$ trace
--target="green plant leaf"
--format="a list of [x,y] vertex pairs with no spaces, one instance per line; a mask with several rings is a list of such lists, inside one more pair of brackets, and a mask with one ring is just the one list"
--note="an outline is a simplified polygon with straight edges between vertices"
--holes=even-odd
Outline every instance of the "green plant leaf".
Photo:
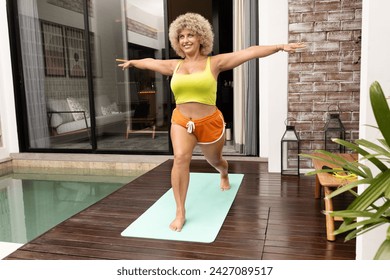
[[[340,139],[335,139],[334,142],[344,146],[353,150],[358,153],[364,157],[369,156],[370,154],[370,153],[360,147],[359,146],[344,140]],[[379,160],[375,158],[369,158],[368,160],[370,161],[382,171],[384,171],[389,168]]]
[[374,115],[378,126],[388,146],[390,146],[390,109],[382,89],[379,82],[375,81],[370,87],[370,99]]
[[376,253],[375,257],[374,255],[374,260],[390,260],[390,225],[387,230],[387,236],[385,240],[381,245]]
[[356,143],[372,150],[377,152],[379,156],[380,155],[383,155],[387,157],[390,157],[390,152],[382,147],[370,141],[363,139],[358,139],[360,140],[356,140]]
[[[317,150],[313,152],[316,154],[300,154],[300,156],[308,158],[321,160],[325,163],[333,164],[337,166],[344,167],[349,171],[350,171],[358,176],[365,178],[372,176],[370,169],[363,165],[357,162],[350,162],[345,159],[337,154],[333,154],[323,150]],[[320,173],[329,173],[335,171],[334,169],[321,169],[317,170],[311,171],[305,174],[309,176],[314,175]],[[363,170],[359,169],[360,166]]]
[[374,257],[374,260],[390,260],[390,240],[385,240],[381,245],[376,253]]
[[327,213],[332,216],[336,216],[344,218],[351,218],[364,217],[377,218],[375,214],[376,213],[372,213],[365,211],[346,210],[342,210],[338,211],[334,211]]
[[378,139],[378,140],[382,145],[384,147],[388,150],[390,151],[390,145],[389,147],[384,139]]
[[369,224],[362,227],[359,227],[352,231],[345,237],[345,241],[348,241],[352,239],[357,237],[358,236],[363,235],[363,234],[376,228],[383,225],[385,223],[383,222],[384,223],[379,223]]
[[375,214],[374,218],[378,218],[382,216],[384,216],[385,213],[389,210],[390,206],[390,201],[388,200],[386,201],[384,202],[386,203],[384,203],[378,208],[376,213]]
[[335,232],[334,230],[334,234],[338,234],[350,231],[356,229],[356,233],[357,232],[364,230],[365,229],[364,225],[365,226],[369,225],[371,227],[374,225],[379,225],[387,222],[386,219],[382,218],[378,218],[374,219],[373,218],[369,219],[365,219],[361,221],[348,224],[343,223]]
[[340,187],[325,197],[329,198],[332,198],[344,192],[349,191],[359,185],[364,184],[368,184],[373,180],[370,178],[365,178],[367,179],[363,179],[355,181],[354,181],[344,186]]
[[369,186],[364,190],[362,194],[355,199],[347,208],[349,210],[363,210],[378,200],[383,195],[385,191],[388,187],[390,183],[390,168],[386,172],[380,173],[374,178]]

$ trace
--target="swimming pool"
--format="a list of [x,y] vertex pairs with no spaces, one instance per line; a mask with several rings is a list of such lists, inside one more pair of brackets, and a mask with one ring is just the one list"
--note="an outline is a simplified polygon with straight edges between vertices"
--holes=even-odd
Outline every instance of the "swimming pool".
[[140,176],[140,172],[134,172],[134,175],[126,176],[95,176],[56,174],[12,174],[0,177],[0,242],[7,242],[23,244],[35,238],[61,222],[100,200],[118,189],[127,183]]

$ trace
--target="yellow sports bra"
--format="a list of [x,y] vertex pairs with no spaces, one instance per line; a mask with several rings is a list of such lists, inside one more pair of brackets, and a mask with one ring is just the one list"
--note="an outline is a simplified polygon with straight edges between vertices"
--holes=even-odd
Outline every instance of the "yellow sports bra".
[[182,61],[179,62],[173,74],[171,81],[171,89],[174,95],[176,104],[181,104],[191,102],[195,102],[210,105],[216,105],[217,82],[214,77],[211,71],[210,64],[210,57],[208,57],[206,67],[203,71],[190,74],[181,74],[176,72],[182,63]]

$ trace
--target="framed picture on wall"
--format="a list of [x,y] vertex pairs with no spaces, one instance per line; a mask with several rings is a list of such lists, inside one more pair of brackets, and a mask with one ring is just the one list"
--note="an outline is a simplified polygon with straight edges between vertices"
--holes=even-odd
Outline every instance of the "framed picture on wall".
[[63,27],[60,25],[51,22],[41,21],[42,41],[44,58],[45,76],[66,76],[65,50],[64,45]]
[[83,30],[70,27],[65,27],[65,33],[67,49],[68,63],[68,67],[69,77],[86,77],[86,72],[85,45],[84,32]]

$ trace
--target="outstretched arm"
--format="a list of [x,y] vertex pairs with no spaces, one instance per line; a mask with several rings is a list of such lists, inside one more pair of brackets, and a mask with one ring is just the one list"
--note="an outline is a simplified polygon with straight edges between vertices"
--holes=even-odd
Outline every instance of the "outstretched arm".
[[217,71],[221,72],[232,69],[252,59],[265,57],[271,55],[280,51],[284,51],[290,53],[294,53],[298,49],[306,47],[304,43],[290,43],[286,44],[263,46],[252,46],[243,50],[238,51],[224,54],[216,55],[214,59],[213,65],[217,66]]
[[177,60],[164,60],[149,58],[144,58],[146,59],[132,60],[116,59],[117,62],[123,62],[120,64],[118,64],[118,67],[122,67],[123,71],[124,70],[128,68],[133,67],[140,69],[149,70],[161,73],[162,75],[166,75],[168,76],[172,75],[176,66],[178,62]]

